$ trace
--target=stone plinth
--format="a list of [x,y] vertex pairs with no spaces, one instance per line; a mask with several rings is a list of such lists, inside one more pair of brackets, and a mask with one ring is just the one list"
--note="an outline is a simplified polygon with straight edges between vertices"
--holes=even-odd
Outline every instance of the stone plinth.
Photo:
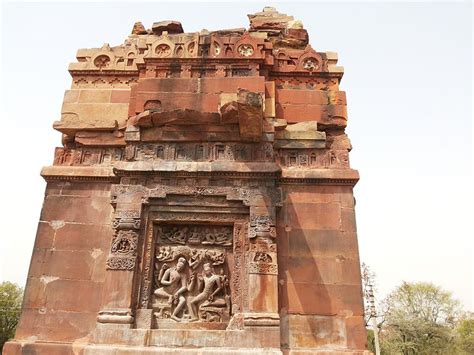
[[160,21],[148,30],[138,22],[122,46],[78,50],[78,62],[68,66],[74,82],[64,97],[61,119],[52,126],[63,134],[63,147],[56,148],[53,165],[41,170],[47,186],[29,273],[21,319],[14,339],[5,345],[5,354],[204,354],[366,354],[359,261],[352,188],[360,177],[349,165],[350,142],[345,133],[347,118],[345,93],[338,88],[344,70],[337,66],[337,54],[316,51],[308,43],[308,35],[300,22],[271,8],[250,16],[250,28],[186,34],[178,21]]

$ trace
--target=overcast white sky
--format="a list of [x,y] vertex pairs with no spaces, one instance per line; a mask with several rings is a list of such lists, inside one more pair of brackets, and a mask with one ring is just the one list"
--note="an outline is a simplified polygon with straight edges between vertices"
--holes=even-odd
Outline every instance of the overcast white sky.
[[347,92],[349,117],[348,132],[354,147],[351,156],[352,167],[360,171],[361,179],[355,189],[361,259],[377,273],[380,298],[403,281],[430,281],[450,291],[469,309],[473,310],[473,256],[472,101],[472,5],[470,1],[432,2],[266,2],[245,0],[237,2],[190,3],[157,1],[141,3],[116,2],[48,3],[3,2],[1,18],[1,106],[0,239],[0,281],[9,280],[24,286],[44,194],[45,183],[39,175],[41,167],[52,163],[54,148],[60,145],[60,134],[52,129],[52,122],[59,119],[63,93],[70,85],[71,79],[67,71],[68,63],[74,62],[77,48],[101,47],[103,43],[120,45],[129,33],[135,21],[142,21],[148,29],[154,21],[173,19],[181,21],[186,32],[249,26],[246,14],[259,11],[266,5],[276,6],[278,10],[302,20],[310,35],[310,43],[317,51],[337,51],[345,72],[341,88]]

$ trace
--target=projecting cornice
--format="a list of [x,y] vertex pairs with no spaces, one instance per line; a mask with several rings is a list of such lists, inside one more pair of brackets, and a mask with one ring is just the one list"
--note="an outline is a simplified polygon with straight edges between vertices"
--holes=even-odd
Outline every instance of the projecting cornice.
[[177,178],[194,177],[225,177],[237,179],[243,178],[260,179],[275,179],[278,184],[348,185],[353,186],[359,181],[359,174],[357,170],[349,169],[283,169],[277,164],[260,162],[256,163],[226,162],[186,162],[166,161],[152,162],[141,161],[137,162],[117,162],[115,166],[99,167],[53,166],[44,167],[41,172],[41,176],[47,181],[87,181],[118,182],[121,177],[134,176],[172,176]]

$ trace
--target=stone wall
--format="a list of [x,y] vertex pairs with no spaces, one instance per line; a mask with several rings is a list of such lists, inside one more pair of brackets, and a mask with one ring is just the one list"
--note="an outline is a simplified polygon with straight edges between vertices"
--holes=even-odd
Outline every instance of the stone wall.
[[48,183],[29,270],[21,318],[15,337],[19,341],[35,339],[72,342],[87,335],[95,326],[101,298],[105,276],[104,264],[107,254],[112,227],[109,222],[113,212],[110,202],[110,183],[64,182],[59,181]]
[[282,344],[292,349],[305,348],[316,348],[330,345],[358,349],[363,348],[366,341],[366,336],[363,326],[363,308],[361,303],[360,274],[354,210],[354,200],[351,186],[312,186],[303,185],[290,187],[284,190],[285,199],[279,214],[277,229],[279,254],[279,275],[280,283],[279,290],[280,310],[282,317]]

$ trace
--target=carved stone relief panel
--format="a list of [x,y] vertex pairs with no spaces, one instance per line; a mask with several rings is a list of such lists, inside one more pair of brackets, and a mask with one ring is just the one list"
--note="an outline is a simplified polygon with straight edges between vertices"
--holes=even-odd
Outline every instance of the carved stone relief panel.
[[257,237],[256,239],[250,242],[249,247],[249,274],[269,274],[276,275],[278,274],[277,255],[276,244],[273,240],[265,239],[261,237]]
[[134,231],[127,230],[129,231],[120,230],[114,237],[112,243],[109,255],[106,261],[106,268],[112,270],[133,270],[135,266],[137,254],[138,234]]
[[217,226],[195,225],[163,225],[158,228],[158,237],[159,235],[158,243],[163,244],[174,244],[207,245],[213,245],[232,246],[232,235],[233,231],[231,226]]
[[253,215],[250,217],[249,230],[248,259],[248,270],[249,274],[267,274],[278,275],[277,252],[275,240],[276,236],[276,228],[274,220],[268,215]]
[[232,244],[233,230],[232,226],[204,225],[163,224],[156,228],[157,233],[154,259],[152,307],[157,324],[164,321],[183,322],[202,322],[206,323],[223,322],[228,322],[231,314],[231,290],[229,278],[228,254],[232,253]]
[[[240,295],[241,271],[241,265],[243,265],[243,245],[242,238],[246,237],[247,231],[245,215],[229,215],[218,213],[182,213],[159,211],[161,212],[151,212],[150,219],[158,223],[154,227],[151,221],[147,229],[144,245],[143,266],[141,280],[141,288],[138,296],[140,309],[148,309],[150,306],[150,302],[153,297],[152,290],[155,286],[153,280],[153,274],[155,254],[155,249],[161,245],[158,241],[160,238],[156,231],[160,228],[173,228],[165,222],[172,221],[188,224],[194,223],[190,226],[198,228],[198,232],[204,230],[204,226],[212,227],[208,223],[219,223],[223,231],[232,230],[230,226],[223,226],[222,223],[230,224],[234,222],[234,250],[233,255],[228,253],[227,256],[233,256],[234,259],[233,270],[231,274],[232,288],[231,286],[233,304],[232,309],[236,311],[240,310],[240,299],[234,295]],[[164,242],[162,246],[184,245]],[[203,247],[212,245],[200,243]],[[226,245],[225,250],[229,249]],[[229,263],[230,268],[232,263]]]
[[275,224],[271,217],[267,215],[254,215],[250,217],[249,234],[249,238],[252,239],[257,237],[268,238],[276,238],[276,229]]

